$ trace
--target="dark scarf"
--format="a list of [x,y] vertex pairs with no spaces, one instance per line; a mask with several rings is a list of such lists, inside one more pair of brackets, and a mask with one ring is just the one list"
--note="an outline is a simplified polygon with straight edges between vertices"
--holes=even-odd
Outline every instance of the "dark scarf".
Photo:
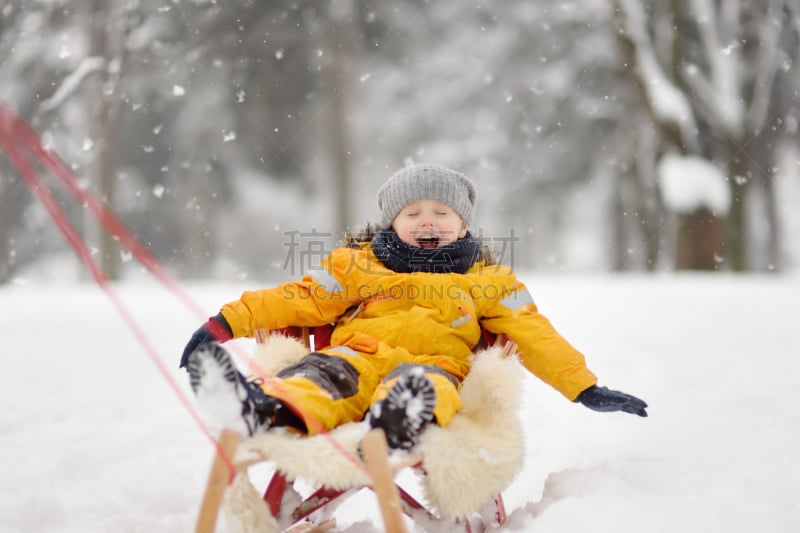
[[421,248],[404,243],[393,229],[384,229],[375,234],[371,242],[372,250],[381,262],[388,268],[399,273],[425,272],[430,273],[457,273],[462,274],[469,270],[477,260],[480,250],[480,244],[468,231],[465,237],[445,246],[431,249]]

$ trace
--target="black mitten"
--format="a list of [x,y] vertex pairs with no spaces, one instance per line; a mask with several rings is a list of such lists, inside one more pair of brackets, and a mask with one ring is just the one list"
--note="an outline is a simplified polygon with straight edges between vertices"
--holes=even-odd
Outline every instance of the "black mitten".
[[623,392],[593,385],[579,394],[575,401],[580,403],[593,410],[603,412],[621,411],[637,415],[643,417],[647,417],[646,407],[648,406],[646,402],[636,397]]
[[215,316],[208,319],[206,323],[195,331],[186,345],[181,356],[179,367],[184,368],[187,364],[189,355],[199,346],[203,344],[215,341],[224,342],[232,338],[232,330],[229,324],[222,314],[220,313]]

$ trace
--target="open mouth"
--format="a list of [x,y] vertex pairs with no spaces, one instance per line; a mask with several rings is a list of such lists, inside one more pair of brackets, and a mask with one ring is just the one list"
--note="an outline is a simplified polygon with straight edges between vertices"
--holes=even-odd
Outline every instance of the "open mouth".
[[417,239],[417,245],[421,248],[426,249],[430,249],[437,248],[439,244],[440,240],[438,237],[432,236],[419,236]]

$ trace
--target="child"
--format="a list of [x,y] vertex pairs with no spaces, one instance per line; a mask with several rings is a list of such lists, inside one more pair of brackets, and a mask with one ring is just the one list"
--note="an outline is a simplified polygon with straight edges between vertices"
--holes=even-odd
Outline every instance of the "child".
[[[463,174],[439,165],[421,164],[405,167],[390,177],[377,194],[383,228],[356,248],[337,248],[300,281],[243,294],[239,300],[227,304],[195,332],[184,351],[180,366],[187,366],[194,392],[201,396],[218,387],[242,404],[240,430],[252,436],[275,427],[287,427],[307,435],[367,417],[371,426],[384,428],[390,448],[413,448],[426,425],[433,422],[446,427],[460,407],[459,388],[471,365],[470,355],[481,339],[481,328],[514,340],[523,366],[571,400],[598,411],[622,411],[647,417],[645,402],[631,395],[596,386],[596,377],[586,366],[583,355],[570,345],[538,310],[527,290],[510,268],[500,265],[489,266],[476,239],[469,232],[477,199],[473,185]],[[335,323],[330,347],[309,354],[265,383],[248,382],[238,373],[228,354],[213,340],[225,341],[235,337],[252,337],[257,329],[275,329],[295,325],[314,326]]]

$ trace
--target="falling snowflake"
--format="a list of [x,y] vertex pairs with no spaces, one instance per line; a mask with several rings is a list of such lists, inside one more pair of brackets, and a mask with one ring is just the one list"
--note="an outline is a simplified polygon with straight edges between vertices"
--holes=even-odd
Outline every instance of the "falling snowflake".
[[181,96],[185,95],[185,91],[186,92],[184,87],[180,85],[173,85],[173,87],[172,91],[174,96]]

